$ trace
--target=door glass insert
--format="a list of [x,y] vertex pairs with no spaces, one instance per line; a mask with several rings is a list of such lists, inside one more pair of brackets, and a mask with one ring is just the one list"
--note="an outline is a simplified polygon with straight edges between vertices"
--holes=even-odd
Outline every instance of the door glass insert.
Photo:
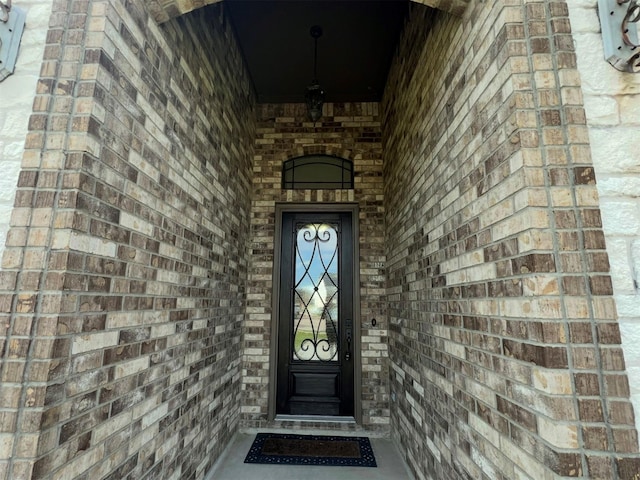
[[277,361],[275,389],[276,414],[287,415],[354,416],[354,396],[357,386],[354,380],[355,372],[353,327],[355,254],[354,222],[357,217],[352,211],[332,211],[324,207],[321,211],[283,211],[279,249],[281,253],[278,268],[279,286],[276,308],[277,334]]
[[338,264],[338,225],[327,223],[301,223],[296,225],[295,238],[295,259],[294,274],[295,282],[293,299],[294,303],[292,338],[293,344],[292,353],[294,361],[337,362],[339,358],[338,351],[338,304],[339,299]]

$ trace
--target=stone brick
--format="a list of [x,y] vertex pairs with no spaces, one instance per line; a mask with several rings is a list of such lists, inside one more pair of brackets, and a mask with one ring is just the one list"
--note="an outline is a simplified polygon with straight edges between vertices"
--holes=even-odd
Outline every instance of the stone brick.
[[617,466],[618,474],[621,480],[632,480],[637,476],[640,471],[640,458],[636,456],[635,457],[625,458],[618,458],[616,461]]
[[587,461],[589,473],[589,478],[598,479],[602,479],[602,480],[610,478],[615,467],[612,459],[611,458],[593,455],[587,456]]

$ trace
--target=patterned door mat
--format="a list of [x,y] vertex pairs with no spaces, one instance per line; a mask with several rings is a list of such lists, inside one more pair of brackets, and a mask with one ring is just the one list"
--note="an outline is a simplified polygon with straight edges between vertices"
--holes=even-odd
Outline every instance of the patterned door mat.
[[322,436],[286,434],[265,433],[258,433],[243,463],[294,465],[354,466],[376,467],[377,465],[369,439],[365,437]]

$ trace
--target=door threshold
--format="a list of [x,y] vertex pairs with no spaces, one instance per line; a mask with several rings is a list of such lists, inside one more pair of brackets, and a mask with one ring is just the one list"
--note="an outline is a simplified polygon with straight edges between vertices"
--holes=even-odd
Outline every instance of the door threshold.
[[274,421],[290,421],[311,422],[315,423],[319,422],[328,423],[343,423],[347,424],[351,423],[355,424],[357,422],[353,416],[334,416],[312,415],[286,415],[280,414],[275,417]]

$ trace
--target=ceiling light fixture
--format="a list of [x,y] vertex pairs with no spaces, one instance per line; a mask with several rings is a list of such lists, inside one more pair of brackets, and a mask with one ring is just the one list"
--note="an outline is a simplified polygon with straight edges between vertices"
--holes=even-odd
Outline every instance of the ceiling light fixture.
[[314,70],[313,79],[310,85],[306,89],[305,98],[309,117],[314,123],[321,118],[323,105],[325,94],[317,79],[317,42],[319,37],[321,37],[323,32],[320,26],[315,25],[311,27],[310,32],[311,37],[314,39]]

